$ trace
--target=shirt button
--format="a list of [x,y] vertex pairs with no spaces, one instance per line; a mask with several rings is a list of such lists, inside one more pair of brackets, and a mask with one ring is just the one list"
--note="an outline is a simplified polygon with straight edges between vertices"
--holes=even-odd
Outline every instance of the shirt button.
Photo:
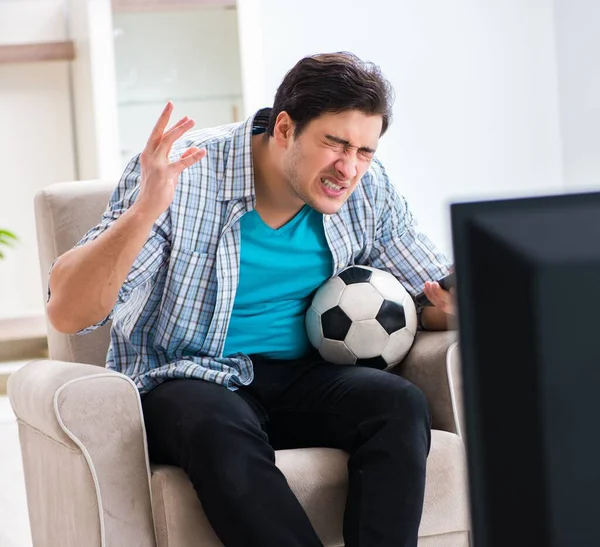
[[324,219],[326,223],[327,222],[330,220],[330,216],[328,215],[324,215]]

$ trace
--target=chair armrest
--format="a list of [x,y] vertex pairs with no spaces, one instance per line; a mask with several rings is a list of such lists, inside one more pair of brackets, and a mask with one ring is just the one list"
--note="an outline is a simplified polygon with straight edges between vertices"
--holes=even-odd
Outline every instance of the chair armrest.
[[10,376],[8,383],[8,395],[18,421],[33,544],[43,546],[49,545],[99,547],[104,545],[145,547],[155,545],[151,500],[149,467],[144,425],[139,393],[132,381],[126,376],[97,366],[49,360],[42,360],[29,363]]
[[432,427],[461,435],[463,430],[461,426],[463,418],[462,405],[462,385],[460,373],[460,364],[456,331],[426,332],[418,331],[412,347],[406,358],[391,371],[402,376],[410,381],[422,390],[427,398],[432,416]]

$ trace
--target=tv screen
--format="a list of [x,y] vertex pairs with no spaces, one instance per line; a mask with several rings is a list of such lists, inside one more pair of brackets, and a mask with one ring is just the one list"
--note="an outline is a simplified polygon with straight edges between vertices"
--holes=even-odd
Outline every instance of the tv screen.
[[564,195],[451,204],[452,238],[456,271],[459,339],[463,377],[465,417],[474,547],[600,547],[600,193]]

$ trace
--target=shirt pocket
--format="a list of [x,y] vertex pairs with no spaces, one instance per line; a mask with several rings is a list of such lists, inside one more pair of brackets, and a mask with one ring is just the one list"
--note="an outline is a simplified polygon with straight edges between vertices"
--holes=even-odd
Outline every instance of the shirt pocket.
[[214,312],[216,292],[215,256],[209,253],[202,253],[182,248],[172,248],[155,334],[155,343],[168,354],[171,359],[178,359],[185,355],[195,355],[203,345]]

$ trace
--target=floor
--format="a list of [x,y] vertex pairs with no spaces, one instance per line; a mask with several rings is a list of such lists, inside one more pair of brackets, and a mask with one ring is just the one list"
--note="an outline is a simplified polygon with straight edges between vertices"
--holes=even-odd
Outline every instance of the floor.
[[32,543],[30,533],[22,465],[16,420],[7,396],[1,394],[0,399],[0,547],[31,547]]

